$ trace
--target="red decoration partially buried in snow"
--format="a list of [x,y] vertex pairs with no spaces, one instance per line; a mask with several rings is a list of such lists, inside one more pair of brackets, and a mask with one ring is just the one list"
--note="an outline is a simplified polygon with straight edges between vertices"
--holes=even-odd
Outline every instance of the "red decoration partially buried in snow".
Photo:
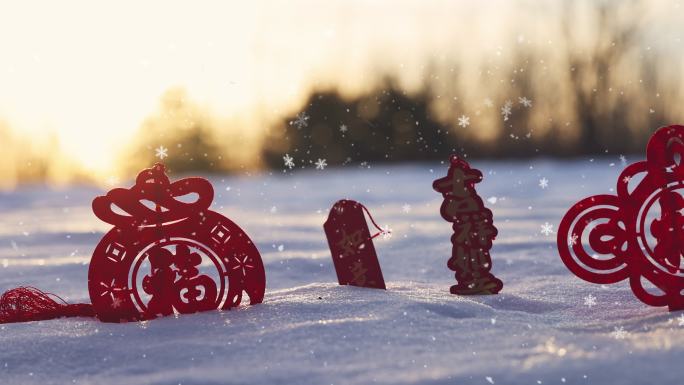
[[245,232],[232,221],[209,209],[214,195],[211,183],[203,178],[188,178],[170,182],[161,163],[145,170],[138,175],[135,185],[131,189],[117,188],[93,200],[93,211],[98,218],[115,226],[101,240],[93,254],[89,270],[89,292],[95,314],[102,321],[115,322],[145,320],[177,313],[191,313],[215,309],[229,309],[240,305],[244,292],[248,295],[251,304],[262,302],[265,289],[265,273],[260,254]]
[[493,241],[497,234],[497,230],[494,226],[492,212],[484,206],[483,202],[475,190],[474,185],[482,181],[483,176],[479,170],[471,168],[468,162],[453,154],[450,159],[450,166],[446,177],[438,179],[433,182],[433,189],[441,193],[444,199],[440,209],[441,216],[447,221],[453,223],[452,248],[452,254],[447,264],[450,270],[455,271],[456,285],[451,286],[450,290],[451,294],[468,295],[496,294],[502,289],[503,283],[490,272],[492,265],[490,251]]
[[628,278],[635,295],[646,304],[654,306],[668,306],[670,311],[684,309],[684,200],[684,168],[681,163],[684,158],[684,126],[661,127],[651,138],[647,147],[646,160],[632,164],[624,169],[617,182],[617,195],[597,195],[586,198],[575,204],[565,215],[559,227],[557,244],[562,261],[578,277],[590,282],[601,284],[615,283]]
[[[376,224],[365,206],[353,200],[340,200],[334,204],[324,225],[324,229],[326,234],[338,279],[339,285],[350,285],[363,287],[385,289],[385,284],[372,239],[386,232]],[[371,236],[364,213],[365,212],[373,224],[379,231]]]

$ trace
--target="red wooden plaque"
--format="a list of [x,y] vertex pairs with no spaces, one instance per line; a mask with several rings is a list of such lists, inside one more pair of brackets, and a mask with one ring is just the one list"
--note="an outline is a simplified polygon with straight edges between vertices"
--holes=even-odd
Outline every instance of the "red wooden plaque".
[[324,223],[324,227],[338,279],[340,285],[349,285],[372,288],[386,289],[382,273],[372,239],[383,232],[373,221],[373,224],[381,231],[371,236],[364,213],[368,210],[361,204],[352,200],[339,200],[331,209],[327,221]]

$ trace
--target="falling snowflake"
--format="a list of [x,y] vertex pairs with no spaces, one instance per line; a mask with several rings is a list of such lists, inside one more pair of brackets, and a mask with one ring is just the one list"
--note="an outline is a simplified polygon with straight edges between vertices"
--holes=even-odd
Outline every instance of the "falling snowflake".
[[593,305],[594,306],[597,304],[596,297],[590,294],[583,298],[584,304],[584,305],[589,307],[590,309]]
[[682,314],[677,318],[678,322],[678,326],[684,326],[684,314]]
[[299,129],[309,126],[308,125],[309,116],[304,112],[300,112],[302,113],[297,114],[296,119],[289,124],[294,125]]
[[486,107],[492,107],[493,105],[493,104],[492,100],[488,97],[484,99],[484,102],[483,102]]
[[287,155],[283,156],[284,165],[290,169],[292,169],[294,166],[294,158],[292,158],[289,154],[285,154]]
[[541,224],[541,229],[540,231],[543,235],[548,236],[554,233],[553,226],[554,225],[547,223],[549,222],[545,222],[542,226]]
[[112,299],[112,305],[111,303],[112,308],[118,309],[122,304],[122,300],[120,298],[116,297]]
[[503,117],[503,121],[508,121],[509,118],[512,113],[512,102],[508,99],[504,104],[504,105],[501,109],[501,114]]
[[325,169],[325,168],[327,165],[327,163],[325,159],[321,159],[319,158],[315,163],[316,169],[321,170]]
[[159,147],[155,149],[156,153],[154,155],[162,160],[166,157],[168,157],[168,149],[161,145]]
[[572,235],[568,237],[568,246],[573,246],[577,244],[579,238],[577,234],[572,234]]
[[402,207],[402,211],[405,213],[410,213],[411,209],[411,206],[408,204],[404,204]]
[[339,127],[340,132],[342,133],[346,133],[348,131],[348,127],[344,124],[341,124]]
[[614,329],[612,333],[610,334],[616,339],[624,339],[627,337],[628,333],[628,332],[624,330],[624,327],[620,326],[618,327],[614,327]]
[[549,180],[546,178],[544,177],[539,180],[539,187],[543,188],[541,189],[546,189],[549,185]]
[[470,124],[469,121],[470,118],[464,115],[461,115],[458,119],[458,125],[464,128],[466,127]]
[[381,235],[384,240],[386,240],[391,239],[392,235],[392,229],[388,226],[384,226],[381,231]]
[[531,100],[526,97],[519,97],[518,100],[521,105],[528,108],[532,106],[532,100]]
[[627,160],[625,156],[624,155],[620,155],[619,158],[620,161],[623,166],[627,164]]

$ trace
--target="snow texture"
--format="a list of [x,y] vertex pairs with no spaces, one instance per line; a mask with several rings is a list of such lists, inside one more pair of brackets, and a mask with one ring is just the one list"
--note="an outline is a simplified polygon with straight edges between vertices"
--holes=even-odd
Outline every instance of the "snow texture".
[[[450,253],[451,226],[439,217],[440,196],[430,188],[433,180],[446,174],[446,164],[352,167],[212,179],[216,190],[215,209],[241,225],[257,244],[266,265],[267,289],[264,304],[227,311],[170,317],[142,323],[108,324],[91,319],[65,319],[0,326],[0,384],[359,384],[610,384],[683,383],[684,323],[666,309],[646,306],[634,298],[626,282],[604,286],[591,284],[574,277],[558,259],[554,234],[544,237],[539,228],[547,222],[557,228],[562,215],[578,198],[597,193],[611,193],[621,167],[613,165],[617,158],[573,161],[473,162],[486,176],[477,189],[493,211],[499,234],[492,252],[495,274],[504,281],[504,290],[497,296],[455,296],[448,293],[454,275],[445,266]],[[32,187],[0,195],[0,291],[27,284],[59,294],[72,303],[88,301],[87,272],[90,253],[109,226],[92,215],[89,202],[103,191],[82,186],[63,189]],[[375,240],[388,291],[338,286],[322,227],[332,203],[345,196],[365,203],[378,222],[394,229],[391,240]],[[549,178],[548,188],[539,188],[540,178]]]

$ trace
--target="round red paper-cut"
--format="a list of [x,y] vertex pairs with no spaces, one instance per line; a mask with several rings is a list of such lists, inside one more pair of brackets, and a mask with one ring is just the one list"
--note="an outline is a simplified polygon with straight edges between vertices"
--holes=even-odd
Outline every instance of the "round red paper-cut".
[[635,296],[645,303],[654,306],[667,306],[671,310],[683,310],[684,306],[684,170],[681,163],[684,158],[684,126],[671,126],[661,128],[652,136],[647,147],[647,160],[628,165],[617,180],[616,195],[598,195],[585,198],[570,208],[561,221],[558,233],[557,243],[561,259],[570,270],[580,278],[593,283],[606,284],[628,279]]
[[[265,289],[265,272],[259,252],[245,232],[231,220],[209,209],[213,196],[213,188],[207,180],[200,178],[187,178],[171,183],[165,175],[163,165],[159,164],[142,172],[131,189],[114,189],[105,196],[96,198],[93,203],[93,209],[97,217],[115,226],[100,241],[93,254],[89,271],[89,291],[94,310],[99,319],[110,322],[146,320],[176,313],[184,314],[215,309],[228,309],[238,306],[246,294],[251,304],[262,302]],[[197,200],[187,203],[183,196],[195,196]]]

